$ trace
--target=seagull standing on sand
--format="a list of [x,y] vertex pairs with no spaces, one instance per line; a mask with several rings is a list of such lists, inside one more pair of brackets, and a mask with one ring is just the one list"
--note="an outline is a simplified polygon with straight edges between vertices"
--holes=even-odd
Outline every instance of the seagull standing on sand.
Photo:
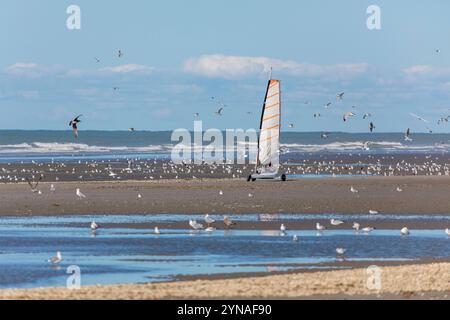
[[403,227],[400,231],[400,232],[402,236],[406,236],[410,234],[410,232],[408,228],[407,227]]
[[58,264],[63,260],[62,257],[61,252],[59,251],[57,251],[55,256],[47,260],[50,263],[54,264]]
[[96,231],[99,227],[99,225],[94,221],[93,220],[90,226],[90,227],[92,231]]
[[83,115],[81,114],[79,115],[69,122],[69,126],[71,126],[73,130],[74,137],[77,138],[78,136],[78,131],[77,124],[82,121],[79,118]]
[[223,220],[226,227],[229,228],[231,226],[237,224],[231,220],[232,219],[227,216],[224,216],[224,219]]
[[396,190],[398,192],[402,192],[403,190],[399,187],[397,187]]
[[378,214],[378,211],[374,210],[369,210],[369,214],[374,215]]
[[336,253],[339,255],[344,255],[344,254],[346,250],[347,249],[342,248],[338,247],[340,248],[336,248]]
[[203,225],[199,223],[198,224],[196,220],[189,220],[189,225],[195,230],[203,229]]
[[155,225],[154,232],[156,234],[160,234],[161,233],[158,227],[156,226]]
[[330,221],[331,225],[337,226],[343,224],[344,222],[340,220],[336,219],[331,219]]
[[209,228],[210,224],[211,224],[215,222],[215,220],[208,215],[210,214],[206,214],[204,218],[204,220],[208,226]]
[[326,229],[327,228],[319,223],[316,223],[316,228],[318,231],[322,231]]
[[352,227],[355,231],[359,231],[360,229],[360,224],[356,222],[354,222]]
[[286,233],[286,229],[287,230],[284,224],[281,224],[280,229],[281,233]]
[[50,190],[52,192],[54,192],[56,190],[53,183],[52,185],[51,183]]
[[353,193],[358,193],[359,191],[352,186],[351,185],[350,191]]
[[86,198],[86,196],[81,192],[79,188],[76,189],[76,194],[79,199]]
[[368,233],[374,230],[376,228],[372,227],[366,227],[362,229],[363,232]]

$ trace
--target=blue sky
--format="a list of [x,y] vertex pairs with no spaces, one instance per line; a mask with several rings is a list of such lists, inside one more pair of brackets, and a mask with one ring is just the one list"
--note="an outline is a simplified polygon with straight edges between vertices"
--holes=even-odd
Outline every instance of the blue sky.
[[[435,124],[440,117],[450,115],[450,23],[450,2],[443,0],[427,2],[365,0],[324,1],[213,1],[209,0],[177,1],[110,1],[102,0],[42,1],[4,0],[0,14],[1,55],[0,60],[0,129],[68,129],[68,120],[81,112],[84,116],[81,128],[92,129],[121,130],[130,127],[147,130],[168,130],[176,128],[193,128],[194,112],[199,112],[205,128],[248,128],[257,127],[269,66],[274,66],[274,77],[282,80],[283,100],[283,125],[286,130],[305,131],[367,131],[369,121],[361,119],[364,113],[370,112],[377,131],[404,131],[407,126],[421,132],[428,126],[436,132],[448,132],[450,124]],[[66,26],[66,7],[76,3],[81,9],[81,30],[68,30]],[[368,30],[366,9],[373,3],[381,8],[381,30]],[[227,105],[221,118],[213,115],[218,106],[211,96],[219,98]],[[341,119],[345,111],[353,111],[358,115],[345,124]],[[429,120],[430,124],[423,123],[410,116],[411,112]],[[345,91],[344,100],[336,102],[336,93]],[[333,105],[327,111],[323,107],[329,100]],[[116,54],[119,48],[125,55],[119,59]],[[294,123],[294,129],[287,129],[287,123]],[[314,119],[313,113],[320,113],[322,117]]]

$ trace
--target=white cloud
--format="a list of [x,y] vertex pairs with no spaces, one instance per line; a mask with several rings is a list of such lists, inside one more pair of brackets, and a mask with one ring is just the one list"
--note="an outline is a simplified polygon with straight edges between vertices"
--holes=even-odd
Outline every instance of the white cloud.
[[236,56],[229,56],[218,54],[212,55],[205,55],[195,58],[188,59],[184,64],[184,71],[188,73],[203,75],[210,77],[219,77],[231,79],[251,75],[268,73],[271,67],[278,73],[285,73],[296,76],[319,76],[342,77],[351,77],[368,71],[369,65],[365,63],[327,65],[301,63],[291,60],[283,60],[264,57]]
[[135,64],[127,64],[123,65],[109,67],[105,67],[98,70],[101,72],[112,73],[117,73],[121,74],[128,73],[149,73],[153,71],[155,69],[152,67],[143,65]]
[[47,66],[41,65],[34,63],[28,63],[18,62],[6,68],[6,73],[16,76],[20,76],[32,78],[38,78],[45,75],[56,72],[61,68],[57,66]]
[[438,68],[428,65],[416,65],[408,68],[406,68],[402,70],[403,74],[407,75],[408,76],[449,76],[450,74],[450,68]]

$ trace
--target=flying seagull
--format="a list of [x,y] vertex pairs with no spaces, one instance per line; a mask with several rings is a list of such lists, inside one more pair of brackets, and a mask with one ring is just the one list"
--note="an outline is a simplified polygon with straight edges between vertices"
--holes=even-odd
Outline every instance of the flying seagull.
[[82,121],[79,118],[83,115],[81,114],[79,115],[69,122],[69,126],[72,126],[73,131],[75,139],[76,138],[78,137],[78,131],[77,124]]
[[363,115],[363,119],[367,119],[365,118],[370,117],[372,116],[371,113],[366,113]]
[[327,109],[328,108],[331,106],[331,102],[329,102],[323,107]]
[[93,59],[95,59],[98,64],[100,61],[100,59],[96,57]]
[[370,122],[369,127],[370,132],[374,132],[373,131],[375,128],[374,124],[372,123],[374,122]]
[[86,198],[86,196],[81,192],[79,188],[76,189],[76,194],[79,199]]
[[346,112],[345,114],[344,112],[343,119],[344,122],[347,121],[348,118],[351,117],[355,116],[356,114],[352,112]]
[[220,116],[222,116],[223,107],[219,108],[215,113],[215,115]]
[[119,48],[117,55],[118,55],[118,59],[119,58],[123,57],[124,54],[123,53]]
[[404,140],[407,141],[411,141],[413,140],[409,137],[411,136],[410,128],[407,128],[407,129],[404,136]]
[[342,100],[344,95],[344,92],[340,92],[342,93],[338,93],[337,96],[336,94],[337,100]]
[[29,177],[28,179],[27,177],[26,180],[31,189],[31,190],[33,193],[37,193],[39,192],[38,187],[37,189],[39,183],[42,179],[42,174],[39,178],[39,180],[35,182],[30,181]]
[[429,121],[413,113],[410,113],[410,115],[421,121],[426,122],[424,123],[429,123]]

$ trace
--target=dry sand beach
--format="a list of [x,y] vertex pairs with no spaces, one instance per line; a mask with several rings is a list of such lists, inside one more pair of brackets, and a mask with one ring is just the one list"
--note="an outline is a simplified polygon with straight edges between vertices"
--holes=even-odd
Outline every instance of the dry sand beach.
[[395,299],[450,299],[450,263],[434,263],[428,264],[381,267],[381,289],[369,289],[367,284],[368,278],[366,269],[360,269],[290,274],[259,277],[252,277],[212,280],[183,281],[167,283],[100,286],[89,286],[78,289],[54,288],[21,290],[17,289],[9,290],[0,290],[0,299],[351,299],[380,299],[384,298]]

